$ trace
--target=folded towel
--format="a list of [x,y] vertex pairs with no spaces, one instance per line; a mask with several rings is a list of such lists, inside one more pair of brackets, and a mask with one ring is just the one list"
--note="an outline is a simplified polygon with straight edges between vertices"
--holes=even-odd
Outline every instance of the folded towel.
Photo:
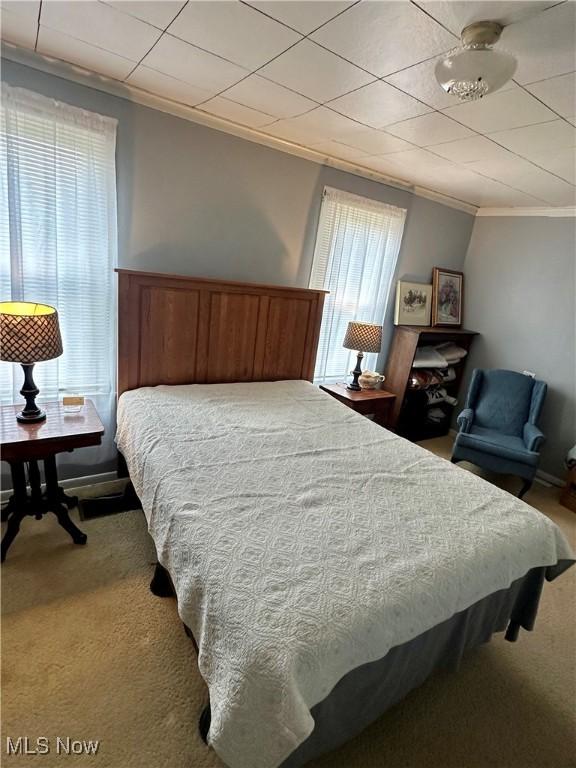
[[417,347],[413,363],[413,368],[444,368],[448,367],[448,363],[446,359],[442,354],[438,352],[434,346]]
[[448,363],[456,363],[467,355],[467,351],[452,342],[447,342],[436,346],[436,351],[444,357]]

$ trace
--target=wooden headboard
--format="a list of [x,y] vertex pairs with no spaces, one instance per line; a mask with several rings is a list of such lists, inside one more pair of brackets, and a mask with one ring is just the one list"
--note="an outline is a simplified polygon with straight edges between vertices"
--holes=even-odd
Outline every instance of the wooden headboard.
[[118,350],[118,395],[127,390],[161,384],[212,383],[293,379],[312,379],[323,309],[324,291],[205,279],[119,269]]

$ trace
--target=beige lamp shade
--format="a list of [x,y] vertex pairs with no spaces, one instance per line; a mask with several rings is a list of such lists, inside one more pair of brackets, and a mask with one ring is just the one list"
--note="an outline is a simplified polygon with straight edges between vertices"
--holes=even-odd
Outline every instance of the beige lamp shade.
[[0,360],[14,363],[29,364],[52,359],[60,356],[63,351],[57,311],[54,307],[48,305],[26,302],[0,302]]
[[348,326],[342,347],[360,352],[373,353],[379,353],[381,349],[382,337],[382,326],[374,324],[354,321],[348,323]]

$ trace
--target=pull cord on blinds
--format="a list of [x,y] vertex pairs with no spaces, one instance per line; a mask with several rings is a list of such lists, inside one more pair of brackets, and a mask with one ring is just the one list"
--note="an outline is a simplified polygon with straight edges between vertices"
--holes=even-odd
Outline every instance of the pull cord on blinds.
[[[310,282],[310,287],[324,289],[330,292],[326,299],[315,370],[315,381],[331,382],[345,379],[354,364],[355,353],[341,347],[348,323],[353,320],[383,324],[392,281],[396,266],[405,222],[406,210],[332,188],[326,187],[323,196]],[[377,360],[377,354],[366,354],[363,368],[375,369]]]
[[[83,453],[77,458],[102,464],[102,455],[110,459],[114,425],[115,364],[116,359],[115,332],[116,317],[114,268],[117,262],[116,174],[115,165],[116,120],[61,103],[32,92],[3,84],[0,117],[0,202],[2,213],[0,228],[0,278],[2,298],[51,304],[58,309],[64,348],[62,357],[38,365],[33,375],[41,391],[40,399],[58,400],[64,392],[83,394],[93,399],[107,430],[108,444],[104,450]],[[22,376],[21,367],[2,363],[0,367],[0,397],[3,403],[18,402]]]

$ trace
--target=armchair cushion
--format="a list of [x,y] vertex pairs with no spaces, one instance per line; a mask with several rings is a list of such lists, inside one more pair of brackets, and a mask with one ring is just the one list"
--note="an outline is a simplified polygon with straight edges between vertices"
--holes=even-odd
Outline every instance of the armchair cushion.
[[525,446],[527,450],[532,451],[539,452],[541,446],[544,441],[544,435],[541,430],[532,423],[529,422],[524,425],[523,436]]
[[526,448],[523,438],[512,435],[503,434],[495,431],[472,425],[470,433],[459,433],[456,439],[456,447],[460,448],[469,449],[501,458],[505,460],[536,467],[539,459],[539,454]]

